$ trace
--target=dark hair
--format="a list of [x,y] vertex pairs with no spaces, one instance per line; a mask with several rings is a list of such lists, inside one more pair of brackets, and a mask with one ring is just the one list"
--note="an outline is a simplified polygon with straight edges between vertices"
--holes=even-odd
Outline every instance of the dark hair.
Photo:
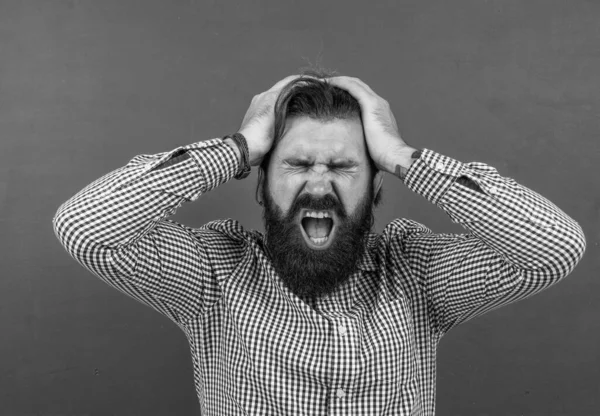
[[[302,116],[322,121],[331,121],[336,119],[345,120],[358,118],[362,123],[360,103],[348,92],[327,82],[327,78],[334,77],[335,73],[321,69],[309,69],[302,72],[302,76],[293,80],[282,88],[274,107],[275,116],[274,129],[274,139],[271,149],[264,157],[258,169],[258,182],[260,183],[262,178],[266,179],[268,168],[273,151],[285,133],[286,122],[289,118]],[[377,173],[377,169],[372,159],[368,157],[373,177]],[[375,198],[375,205],[379,204],[381,191]]]

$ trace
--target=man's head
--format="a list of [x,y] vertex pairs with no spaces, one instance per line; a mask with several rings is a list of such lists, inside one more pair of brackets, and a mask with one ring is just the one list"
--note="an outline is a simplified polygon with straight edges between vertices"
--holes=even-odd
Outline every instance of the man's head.
[[373,225],[373,207],[379,202],[382,179],[368,153],[362,127],[360,107],[356,99],[344,90],[329,84],[325,79],[312,76],[296,79],[283,88],[275,106],[275,134],[272,149],[264,158],[259,169],[259,182],[257,193],[263,200],[267,242],[275,268],[286,285],[300,297],[309,298],[329,293],[352,274],[363,253],[364,238]]

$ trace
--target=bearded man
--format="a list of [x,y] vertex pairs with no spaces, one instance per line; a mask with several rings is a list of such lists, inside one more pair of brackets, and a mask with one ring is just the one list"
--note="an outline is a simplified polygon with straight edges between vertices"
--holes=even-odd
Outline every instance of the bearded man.
[[[464,163],[429,149],[414,149],[401,138],[389,104],[358,78],[314,75],[288,77],[253,99],[239,131],[231,136],[195,143],[158,154],[136,156],[124,166],[96,180],[59,207],[53,220],[56,236],[75,259],[103,281],[172,319],[186,333],[192,354],[196,388],[202,415],[433,415],[435,407],[435,361],[438,342],[453,327],[487,311],[530,296],[561,280],[573,270],[585,251],[585,238],[579,225],[547,199],[482,163]],[[168,219],[183,202],[193,201],[232,178],[245,179],[252,166],[259,166],[258,201],[264,208],[265,233],[246,230],[235,220],[218,220],[193,229]],[[423,225],[404,217],[391,222],[380,235],[372,232],[374,206],[378,203],[385,171],[444,211],[468,231],[463,234],[435,234]]]

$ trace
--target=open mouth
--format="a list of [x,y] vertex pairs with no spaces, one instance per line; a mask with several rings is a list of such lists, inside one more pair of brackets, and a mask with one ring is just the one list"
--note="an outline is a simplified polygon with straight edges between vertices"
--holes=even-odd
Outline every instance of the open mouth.
[[335,222],[333,212],[328,210],[302,210],[300,214],[302,232],[307,244],[313,248],[326,248],[331,242],[335,229]]

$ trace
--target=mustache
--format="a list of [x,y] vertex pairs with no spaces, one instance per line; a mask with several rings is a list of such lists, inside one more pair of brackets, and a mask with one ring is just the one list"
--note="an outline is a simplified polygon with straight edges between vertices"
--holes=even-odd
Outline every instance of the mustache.
[[317,198],[309,194],[303,194],[296,199],[292,205],[288,215],[293,218],[301,209],[316,210],[334,210],[340,218],[346,218],[346,213],[344,208],[340,201],[331,194],[328,194],[322,197]]

